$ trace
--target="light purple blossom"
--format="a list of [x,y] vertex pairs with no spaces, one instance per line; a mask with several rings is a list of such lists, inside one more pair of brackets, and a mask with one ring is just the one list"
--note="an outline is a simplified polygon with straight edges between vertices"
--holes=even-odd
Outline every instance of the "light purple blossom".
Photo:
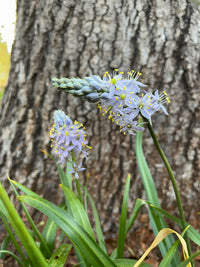
[[167,115],[168,114],[164,106],[165,102],[170,102],[167,96],[166,92],[159,94],[157,90],[154,94],[148,92],[140,93],[140,87],[146,86],[138,81],[139,76],[140,78],[141,73],[136,73],[133,71],[128,73],[128,78],[123,78],[123,73],[114,73],[112,78],[106,71],[101,85],[104,91],[101,95],[98,107],[103,114],[109,116],[107,117],[120,126],[121,130],[125,133],[135,134],[135,132],[144,130],[144,128],[138,125],[138,116],[140,115],[147,119],[151,124],[151,117],[156,111],[161,110]]
[[72,170],[68,172],[71,173],[73,173],[74,174],[76,179],[80,178],[79,177],[79,174],[77,174],[81,171],[85,170],[86,169],[82,167],[82,162],[81,162],[77,165],[74,161],[72,167],[68,167]]
[[58,110],[54,112],[54,123],[52,128],[50,131],[50,136],[52,143],[53,150],[56,155],[59,158],[58,163],[62,164],[63,166],[66,162],[66,161],[70,159],[72,150],[76,157],[80,154],[87,158],[90,147],[87,145],[88,143],[86,139],[86,133],[82,124],[81,124],[76,121],[72,122],[72,121],[63,111],[59,110]]

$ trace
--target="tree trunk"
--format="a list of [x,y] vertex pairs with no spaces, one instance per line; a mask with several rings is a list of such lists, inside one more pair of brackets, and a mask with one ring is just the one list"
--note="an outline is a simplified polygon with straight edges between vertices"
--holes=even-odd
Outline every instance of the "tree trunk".
[[[0,168],[2,180],[6,181],[7,175],[52,201],[60,201],[59,178],[51,159],[41,153],[42,148],[50,153],[49,136],[54,109],[62,109],[73,118],[85,124],[92,148],[86,170],[90,174],[89,189],[96,202],[107,237],[116,234],[116,222],[119,218],[119,213],[124,183],[128,173],[132,175],[130,201],[130,211],[133,207],[134,201],[139,197],[145,199],[145,196],[135,157],[134,136],[123,136],[112,123],[98,112],[96,104],[91,104],[58,91],[52,87],[51,77],[83,77],[94,74],[103,76],[104,72],[117,68],[121,71],[140,70],[143,74],[140,81],[148,85],[148,90],[165,90],[170,94],[171,104],[168,109],[169,117],[159,113],[153,117],[152,123],[161,144],[169,159],[176,176],[187,219],[193,226],[199,227],[197,213],[200,209],[199,195],[200,191],[200,144],[199,140],[200,132],[199,119],[200,115],[199,72],[200,67],[199,54],[200,20],[200,5],[186,0],[171,1],[167,0],[146,1],[128,0],[124,1],[116,0],[105,1],[101,0],[65,0],[52,0],[40,1],[18,0],[16,38],[12,50],[9,80],[2,102],[0,120],[1,125],[0,154]],[[162,207],[176,215],[176,205],[172,187],[164,166],[146,128],[144,136],[144,148],[147,160],[159,191]],[[85,171],[81,181],[87,176]]]

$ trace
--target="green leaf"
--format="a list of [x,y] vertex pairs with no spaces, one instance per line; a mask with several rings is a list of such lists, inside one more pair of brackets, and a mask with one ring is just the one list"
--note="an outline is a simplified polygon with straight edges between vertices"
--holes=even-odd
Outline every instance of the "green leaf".
[[[180,242],[179,238],[168,251],[163,259],[159,265],[159,267],[164,267],[169,266],[173,258],[174,257],[180,243]],[[189,227],[188,229],[189,225],[182,233],[181,236],[183,237],[186,231],[188,231]]]
[[189,263],[199,255],[200,255],[200,250],[191,255],[188,259],[184,261],[179,265],[177,266],[180,267],[187,267],[188,263]]
[[69,172],[69,171],[68,167],[66,170],[66,174],[58,163],[57,165],[57,167],[59,174],[59,176],[61,183],[62,184],[71,189],[72,189],[72,181],[71,176]]
[[16,181],[9,179],[9,181],[13,184],[19,189],[26,194],[32,196],[38,196],[38,195],[26,187]]
[[0,254],[6,254],[4,255],[8,254],[12,256],[16,261],[17,259],[17,263],[18,262],[20,266],[24,266],[23,262],[18,258],[20,257],[18,257],[13,253],[11,251],[5,250],[0,250]]
[[[0,210],[0,216],[3,223],[5,227],[6,231],[7,232],[15,247],[21,257],[24,262],[26,262],[26,259],[22,250],[18,243],[18,242],[15,237],[10,226],[9,225],[2,211]],[[4,208],[3,204],[0,199],[0,201],[1,209],[3,209]],[[3,249],[3,247],[0,249],[4,250],[7,249],[6,245]],[[6,213],[6,210],[4,210],[4,213]]]
[[49,261],[48,264],[49,267],[60,267],[64,266],[65,263],[68,255],[72,248],[72,245],[70,244],[61,244],[55,252],[54,252]]
[[91,237],[95,240],[95,237],[91,226],[89,220],[88,216],[81,202],[74,193],[71,189],[63,185],[61,185],[61,187],[64,192],[66,198],[66,202],[69,212],[69,213],[75,220],[77,222],[86,230]]
[[[142,180],[145,190],[148,201],[154,205],[158,207],[160,207],[160,203],[155,185],[143,153],[142,144],[142,136],[143,136],[142,132],[137,132],[136,137],[136,155],[139,168],[141,175]],[[168,227],[168,226],[163,218],[157,213],[149,207],[149,216],[152,228],[155,236],[156,236],[161,229]],[[159,248],[163,257],[165,256],[167,252],[175,242],[175,238],[171,235],[164,240],[159,244]],[[172,265],[177,266],[180,262],[180,257],[178,253],[177,252],[175,257],[174,257]]]
[[[43,237],[37,227],[30,215],[28,211],[23,203],[21,203],[22,208],[33,230],[35,235],[37,236],[39,240],[41,245],[40,244],[40,249],[42,253],[43,253],[45,257],[49,258],[51,256],[51,252]],[[9,177],[9,181],[16,196],[18,196],[19,195],[16,189],[15,190],[15,186],[27,194],[34,195],[38,195],[34,193],[33,192],[17,182],[12,180]]]
[[134,222],[137,217],[140,210],[143,205],[146,204],[146,201],[145,201],[141,199],[137,199],[135,203],[134,208],[129,219],[128,218],[128,222],[126,224],[126,231],[125,229],[126,236],[128,232],[131,228]]
[[57,229],[58,227],[56,223],[55,225],[55,222],[49,219],[48,219],[43,230],[42,235],[48,247],[52,254],[53,248],[54,250],[54,246],[56,235]]
[[[1,245],[1,250],[7,250],[8,247],[11,241],[11,239],[10,235],[7,235],[3,240],[2,244]],[[5,253],[1,253],[0,251],[0,258],[3,260],[5,260]]]
[[[88,191],[87,191],[87,195],[91,205],[93,211],[95,222],[95,226],[96,232],[98,243],[101,249],[107,254],[107,251],[104,238],[103,233],[100,222],[99,216],[94,202],[91,195],[90,195]],[[88,189],[84,189],[86,190]]]
[[[157,213],[166,217],[177,223],[180,227],[181,225],[181,220],[178,218],[170,214],[166,211],[160,208],[155,206],[148,202],[146,203],[158,212]],[[200,246],[200,236],[199,232],[197,232],[191,225],[190,227],[187,231],[189,238],[195,243],[199,246]],[[187,223],[186,222],[187,226],[191,224]]]
[[55,221],[71,241],[78,249],[80,252],[82,257],[90,262],[90,264],[96,267],[112,267],[116,266],[112,260],[103,252],[96,243],[94,239],[68,214],[58,207],[44,199],[40,197],[32,196],[19,196],[18,199],[34,207],[39,210],[46,215],[52,220]]
[[[133,267],[134,265],[137,261],[138,260],[126,259],[115,259],[114,262],[117,266],[118,267]],[[140,266],[143,267],[153,267],[150,265],[145,263],[141,263]]]
[[126,232],[125,233],[126,223],[127,216],[128,202],[129,195],[130,183],[130,175],[128,175],[127,180],[125,186],[125,187],[122,204],[120,220],[119,231],[118,235],[117,250],[117,258],[123,258],[125,242]]
[[[11,225],[13,229],[19,238],[23,245],[26,251],[28,256],[32,263],[32,266],[39,267],[37,266],[43,267],[47,266],[46,260],[36,244],[30,234],[20,217],[18,213],[12,204],[6,192],[0,182],[0,208],[4,215],[7,219]],[[24,259],[24,262],[26,262],[26,259]]]

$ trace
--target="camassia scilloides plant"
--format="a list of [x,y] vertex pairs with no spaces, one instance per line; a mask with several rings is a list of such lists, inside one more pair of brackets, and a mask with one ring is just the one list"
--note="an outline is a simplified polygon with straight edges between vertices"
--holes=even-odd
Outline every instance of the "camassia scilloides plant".
[[[49,134],[54,157],[45,152],[54,160],[57,165],[62,189],[66,198],[63,204],[58,206],[44,199],[32,191],[15,181],[9,179],[15,193],[23,208],[33,230],[35,238],[28,231],[8,197],[2,185],[0,185],[1,217],[8,234],[6,238],[15,244],[18,256],[7,250],[5,245],[1,248],[0,256],[3,260],[8,253],[16,259],[20,266],[63,266],[73,245],[75,250],[79,266],[84,267],[108,267],[151,266],[142,262],[151,250],[158,245],[163,257],[159,265],[160,267],[171,266],[194,266],[193,260],[200,252],[191,253],[190,240],[200,246],[200,236],[196,230],[185,221],[184,213],[176,181],[169,163],[154,133],[152,125],[152,117],[156,111],[160,111],[167,115],[166,104],[170,103],[170,99],[165,91],[148,92],[145,85],[138,81],[141,73],[132,71],[125,76],[123,72],[115,71],[111,76],[107,71],[103,78],[96,75],[82,79],[76,78],[53,78],[53,86],[64,92],[85,99],[93,103],[97,103],[97,107],[102,113],[119,126],[119,130],[124,134],[136,135],[136,156],[146,194],[147,200],[137,199],[129,218],[127,214],[130,183],[130,174],[127,179],[125,185],[120,217],[117,245],[112,254],[108,254],[100,222],[100,218],[92,198],[87,189],[87,184],[82,186],[79,176],[79,172],[85,169],[81,163],[87,159],[92,148],[88,145],[86,130],[82,123],[72,120],[63,110],[54,111],[54,122]],[[156,188],[144,156],[142,146],[142,132],[148,128],[158,151],[166,167],[173,186],[179,212],[179,218],[173,216],[161,208]],[[143,205],[148,207],[151,225],[155,235],[155,240],[149,248],[140,259],[124,259],[125,239]],[[29,204],[49,217],[41,235],[30,216],[24,204]],[[58,226],[73,244],[62,243],[55,251],[54,244]],[[164,217],[173,221],[180,226],[180,234],[168,227]],[[87,210],[88,200],[92,208],[95,222],[94,231],[90,223]],[[20,240],[26,252],[24,255],[14,234],[16,234]],[[182,263],[178,248],[180,243],[182,247],[183,255]],[[26,194],[19,196],[16,187]],[[173,234],[179,238],[175,241]],[[75,180],[75,190],[72,185]],[[14,231],[10,228],[9,223]],[[62,168],[66,167],[66,171]]]

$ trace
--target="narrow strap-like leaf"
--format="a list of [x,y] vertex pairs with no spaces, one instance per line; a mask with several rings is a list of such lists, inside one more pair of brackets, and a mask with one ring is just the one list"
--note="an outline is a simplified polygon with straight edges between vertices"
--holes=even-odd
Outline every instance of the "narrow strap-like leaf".
[[52,220],[55,221],[72,242],[78,249],[80,251],[82,258],[88,260],[92,266],[99,267],[116,267],[115,263],[105,254],[103,250],[99,248],[99,247],[93,238],[85,231],[81,225],[76,222],[71,216],[61,209],[55,205],[40,197],[32,196],[19,196],[18,199],[34,207],[39,210],[46,215]]
[[117,248],[117,258],[123,258],[125,242],[126,233],[125,228],[126,230],[126,221],[127,217],[128,203],[129,194],[130,184],[130,175],[128,175],[126,182],[125,187],[122,204],[120,220],[119,231],[118,235]]

